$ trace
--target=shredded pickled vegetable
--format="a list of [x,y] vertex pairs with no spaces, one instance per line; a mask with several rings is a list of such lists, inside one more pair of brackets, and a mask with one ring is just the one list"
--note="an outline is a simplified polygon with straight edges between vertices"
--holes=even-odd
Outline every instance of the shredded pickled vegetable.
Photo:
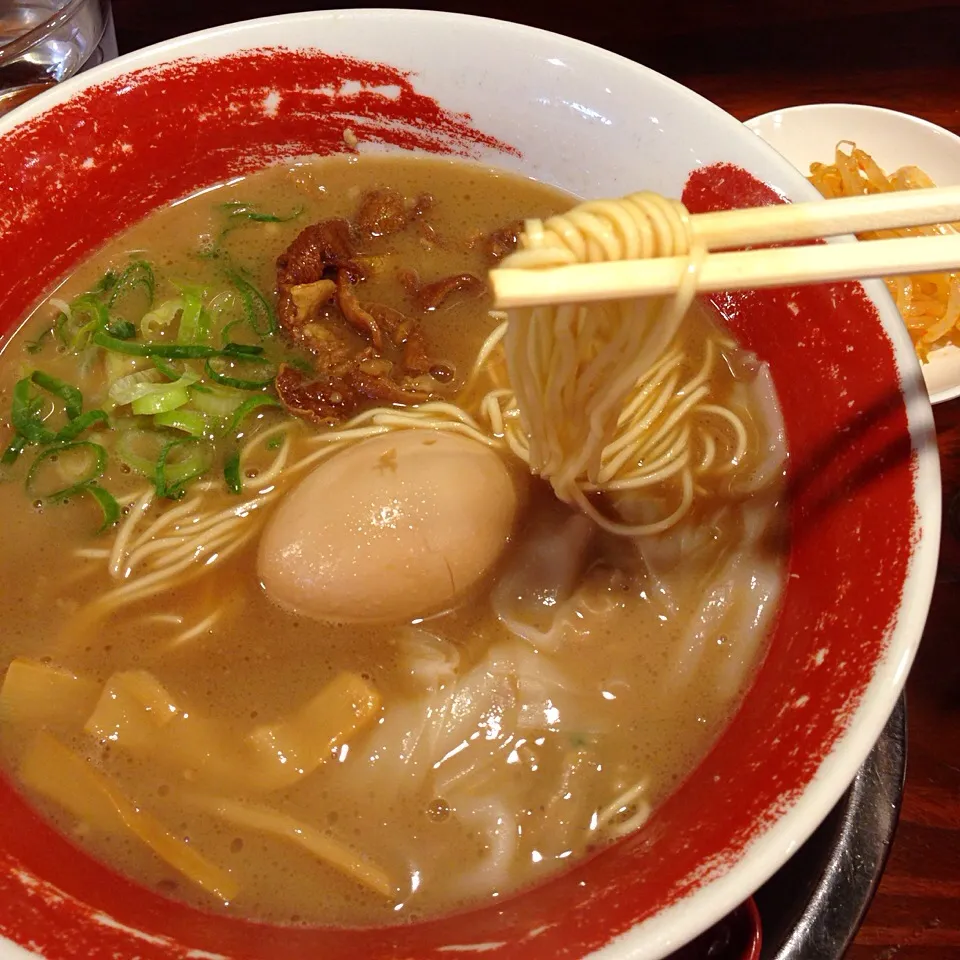
[[[931,351],[951,343],[960,345],[960,274],[954,273],[922,274],[889,278],[885,281],[912,338],[919,358],[925,362]],[[850,141],[841,141],[837,145],[833,164],[811,163],[809,180],[825,198],[834,198],[931,187],[936,186],[929,176],[916,166],[903,166],[888,176],[869,155]],[[864,240],[897,237],[952,234],[960,231],[960,224],[949,223],[863,233],[858,236]]]
[[62,806],[84,823],[107,833],[117,834],[119,828],[125,827],[144,843],[160,858],[197,885],[225,902],[233,900],[239,891],[239,886],[230,873],[209,861],[183,838],[172,833],[159,821],[121,794],[110,781],[83,757],[64,746],[46,731],[41,729],[30,743],[20,770],[21,778],[26,785]]
[[398,891],[397,885],[379,865],[366,856],[307,823],[282,812],[265,807],[252,805],[227,798],[199,798],[198,802],[232,825],[265,833],[299,846],[341,873],[357,881],[367,888],[387,898],[394,898]]

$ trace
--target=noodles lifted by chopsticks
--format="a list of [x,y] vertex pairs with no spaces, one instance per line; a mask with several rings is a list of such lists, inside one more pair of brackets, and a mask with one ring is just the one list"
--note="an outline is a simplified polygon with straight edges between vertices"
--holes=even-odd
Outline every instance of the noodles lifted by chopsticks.
[[[939,273],[914,275],[889,278],[886,282],[909,331],[919,357],[925,361],[930,351],[950,343],[960,344],[960,273]],[[903,166],[888,176],[866,152],[848,140],[837,144],[833,164],[813,163],[810,168],[810,181],[826,198],[834,198],[931,187],[936,186],[928,175],[916,166]],[[864,240],[897,237],[955,234],[960,226],[954,223],[869,232],[858,235]]]

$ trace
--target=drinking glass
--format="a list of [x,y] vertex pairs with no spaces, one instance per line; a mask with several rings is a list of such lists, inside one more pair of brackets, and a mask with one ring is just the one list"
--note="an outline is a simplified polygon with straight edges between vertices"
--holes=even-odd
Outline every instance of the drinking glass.
[[110,0],[0,0],[0,115],[50,86],[96,64],[116,56],[117,52]]

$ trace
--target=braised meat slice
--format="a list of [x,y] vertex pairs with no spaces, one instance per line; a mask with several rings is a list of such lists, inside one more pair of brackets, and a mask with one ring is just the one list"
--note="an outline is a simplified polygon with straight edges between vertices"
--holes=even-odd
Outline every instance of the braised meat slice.
[[277,313],[281,329],[294,340],[299,340],[304,326],[325,317],[324,309],[336,291],[336,278],[341,271],[348,271],[355,276],[362,276],[362,267],[353,259],[355,251],[351,226],[347,220],[333,219],[307,226],[277,259],[277,284],[278,290]]
[[431,392],[402,387],[389,377],[366,372],[354,365],[342,375],[331,374],[320,370],[310,375],[293,366],[282,364],[276,378],[275,384],[278,396],[290,412],[321,425],[334,426],[350,418],[365,408],[387,404],[406,405],[423,402],[431,397]]
[[436,310],[455,294],[460,293],[470,296],[481,296],[487,288],[484,282],[472,274],[466,273],[446,277],[427,283],[422,283],[414,270],[400,271],[399,278],[420,312],[431,312]]
[[361,300],[358,294],[365,273],[356,245],[357,230],[346,220],[329,220],[306,227],[277,259],[278,316],[283,334],[310,356],[312,372],[284,364],[275,380],[279,398],[292,412],[318,423],[335,425],[370,407],[385,404],[406,405],[449,394],[452,377],[450,365],[431,358],[418,321],[382,304]]
[[404,229],[411,218],[403,198],[399,193],[389,189],[371,190],[363,196],[356,218],[356,225],[359,232],[370,238],[391,235]]
[[278,283],[285,285],[309,283],[328,277],[330,272],[335,272],[342,267],[350,265],[355,253],[352,228],[349,222],[343,219],[333,219],[306,226],[277,260]]
[[492,264],[496,264],[518,248],[520,234],[523,230],[523,222],[518,220],[498,230],[492,232],[484,237],[483,244],[483,249],[486,260]]

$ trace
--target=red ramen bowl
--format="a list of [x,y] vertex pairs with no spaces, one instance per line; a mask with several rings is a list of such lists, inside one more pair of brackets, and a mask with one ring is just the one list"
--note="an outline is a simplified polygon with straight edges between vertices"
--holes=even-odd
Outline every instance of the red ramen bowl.
[[[880,281],[721,295],[714,302],[736,337],[771,366],[788,438],[792,536],[788,580],[765,660],[739,711],[702,763],[639,831],[538,887],[470,913],[390,928],[361,930],[279,928],[202,913],[142,889],[84,854],[46,824],[8,781],[0,781],[0,959],[22,955],[16,944],[47,957],[234,958],[438,958],[477,953],[492,959],[589,955],[653,960],[681,947],[750,896],[805,840],[838,799],[877,738],[901,690],[923,628],[936,567],[940,517],[938,463],[930,409],[912,345]],[[139,51],[58,86],[0,119],[0,331],[8,336],[40,296],[103,242],[161,205],[286,157],[345,151],[345,127],[369,150],[411,150],[475,158],[549,182],[581,197],[615,196],[642,188],[682,198],[693,212],[814,198],[815,192],[788,163],[728,115],[690,91],[632,62],[564,37],[490,20],[412,11],[334,11],[274,18],[215,29]]]

